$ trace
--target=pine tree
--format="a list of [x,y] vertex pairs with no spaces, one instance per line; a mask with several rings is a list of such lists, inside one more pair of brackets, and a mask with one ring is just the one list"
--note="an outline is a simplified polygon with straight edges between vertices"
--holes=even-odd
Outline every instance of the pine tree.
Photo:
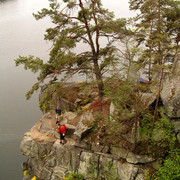
[[[151,69],[151,64],[162,64],[162,60],[164,56],[170,52],[173,54],[177,53],[179,40],[180,20],[180,10],[179,1],[173,0],[147,0],[143,1],[139,0],[130,0],[130,10],[137,10],[140,12],[136,18],[136,27],[137,39],[139,42],[139,44],[143,44],[145,47],[144,53],[140,60],[142,62],[148,63]],[[149,71],[150,74],[150,68]]]
[[[51,83],[57,80],[59,75],[63,73],[65,81],[76,73],[87,73],[93,70],[98,86],[100,99],[102,100],[104,83],[103,82],[103,74],[109,67],[112,61],[116,60],[114,57],[116,53],[116,49],[113,44],[115,39],[117,39],[120,33],[125,34],[127,30],[126,27],[126,19],[114,19],[114,14],[103,8],[100,0],[64,0],[59,2],[56,0],[50,0],[50,9],[43,9],[33,16],[38,20],[48,16],[54,25],[53,27],[46,30],[45,39],[52,42],[53,46],[50,52],[49,62],[45,63],[39,58],[34,58],[34,56],[25,57],[19,56],[19,58],[15,60],[16,66],[23,64],[25,69],[31,69],[33,73],[39,72],[38,81],[27,94],[27,98],[30,98],[34,91],[38,89],[45,79],[49,79],[50,84]],[[79,53],[75,52],[75,48],[78,49]],[[87,48],[82,49],[82,44]]]

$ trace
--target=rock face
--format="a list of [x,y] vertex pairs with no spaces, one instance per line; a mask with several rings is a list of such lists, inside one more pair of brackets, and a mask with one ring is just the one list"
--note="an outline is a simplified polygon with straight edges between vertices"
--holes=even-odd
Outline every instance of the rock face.
[[81,140],[88,134],[92,127],[93,121],[94,123],[94,118],[91,112],[86,112],[88,113],[84,113],[81,118],[79,122],[76,127],[74,135],[74,138],[77,139]]
[[[105,179],[109,179],[116,178],[120,180],[143,180],[143,175],[146,170],[146,163],[148,166],[152,166],[155,159],[145,156],[140,156],[127,151],[126,149],[114,147],[109,147],[103,146],[98,143],[88,141],[84,139],[86,132],[92,127],[92,123],[94,119],[91,113],[84,113],[75,127],[75,132],[66,136],[66,144],[61,146],[59,139],[54,136],[55,127],[55,123],[56,119],[52,114],[48,113],[42,117],[41,121],[34,126],[31,130],[25,134],[21,143],[20,147],[22,154],[28,157],[27,162],[23,164],[23,170],[27,170],[29,173],[24,176],[24,180],[26,179],[30,179],[35,176],[42,180],[57,180],[62,179],[63,176],[70,172],[76,172],[81,174],[87,179],[92,178]],[[67,117],[64,120],[65,125],[69,126],[68,125],[73,118],[76,118],[76,115],[68,112],[63,116]],[[144,163],[144,168],[141,167]]]
[[[60,144],[59,135],[57,132],[57,128],[55,114],[48,113],[43,115],[42,119],[28,132],[25,134],[21,143],[20,147],[22,154],[28,157],[27,162],[23,163],[22,167],[24,171],[28,171],[28,174],[24,176],[24,180],[28,180],[35,176],[36,176],[41,180],[60,180],[65,175],[71,172],[76,172],[82,174],[85,179],[95,179],[104,180],[108,179],[129,180],[143,180],[147,169],[151,168],[156,170],[159,163],[156,159],[143,155],[138,155],[126,150],[127,149],[113,146],[109,147],[99,144],[99,142],[90,142],[85,138],[92,128],[94,120],[92,112],[84,112],[79,118],[76,113],[70,112],[63,113],[63,119],[62,123],[66,125],[68,129],[65,140],[66,140],[65,145]],[[163,88],[161,92],[161,98],[169,116],[170,121],[175,125],[175,132],[180,143],[180,122],[177,120],[180,116],[180,88],[179,84],[180,80],[178,75],[180,67],[180,55],[177,56],[174,71],[177,76],[169,77],[163,80]],[[141,93],[143,101],[145,106],[150,106],[156,98],[156,92]],[[78,104],[84,97],[92,96],[95,100],[98,95],[87,90],[87,91],[77,94],[79,99],[75,99]],[[62,109],[70,110],[73,109],[73,104],[65,100],[58,99],[57,103],[61,105]],[[123,138],[130,142],[133,141],[133,132],[126,133],[121,126],[124,134],[122,134]],[[110,118],[113,122],[113,115],[116,114],[116,107],[111,103],[110,110]]]
[[180,54],[178,54],[175,59],[175,61],[173,71],[173,75],[170,75],[164,79],[163,84],[163,88],[161,92],[161,97],[163,101],[163,103],[166,109],[169,116],[169,117],[173,117],[177,118],[180,117],[180,84],[179,86],[180,78]]

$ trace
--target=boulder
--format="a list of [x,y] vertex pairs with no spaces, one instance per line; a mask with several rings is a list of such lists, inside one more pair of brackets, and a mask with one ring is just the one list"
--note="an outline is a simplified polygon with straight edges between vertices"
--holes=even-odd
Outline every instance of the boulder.
[[155,159],[147,156],[145,155],[137,155],[131,152],[129,152],[126,158],[127,162],[133,164],[143,164],[150,163],[154,161],[155,161]]
[[88,134],[89,134],[90,131],[92,127],[94,120],[93,114],[91,112],[87,112],[83,114],[80,119],[76,127],[74,134],[74,137],[77,141],[77,139],[81,140]]
[[142,102],[144,103],[145,107],[149,107],[156,99],[156,94],[152,93],[140,93]]
[[65,112],[63,115],[63,119],[61,123],[61,124],[65,124],[67,128],[67,132],[66,135],[73,135],[74,132],[76,128],[77,122],[76,123],[75,119],[77,116],[77,114],[72,112]]
[[113,165],[116,170],[117,168],[118,178],[118,179],[127,180],[133,180],[137,177],[138,171],[139,168],[133,164],[126,163],[122,163],[119,161],[115,160],[114,162],[113,160]]

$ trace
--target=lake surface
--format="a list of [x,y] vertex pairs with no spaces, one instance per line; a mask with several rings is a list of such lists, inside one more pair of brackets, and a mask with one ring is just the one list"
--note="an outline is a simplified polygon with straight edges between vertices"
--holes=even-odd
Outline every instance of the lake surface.
[[38,97],[37,93],[29,102],[25,98],[25,94],[36,80],[35,76],[30,71],[26,71],[21,67],[15,67],[14,59],[15,59],[20,55],[24,55],[24,56],[32,54],[41,58],[47,60],[50,46],[47,42],[43,40],[43,35],[46,28],[50,26],[50,22],[48,19],[39,21],[36,21],[32,15],[32,12],[36,12],[44,7],[48,7],[48,0],[0,0],[0,179],[5,180],[21,180],[23,176],[23,173],[21,169],[21,163],[26,160],[20,153],[19,147],[24,133],[28,131],[41,117],[41,113],[38,107]]

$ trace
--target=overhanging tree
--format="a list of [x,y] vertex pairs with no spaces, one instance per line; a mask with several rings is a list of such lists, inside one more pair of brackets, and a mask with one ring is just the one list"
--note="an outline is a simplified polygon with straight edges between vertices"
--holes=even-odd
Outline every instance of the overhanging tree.
[[[77,73],[86,73],[93,70],[98,86],[100,99],[102,99],[103,93],[103,74],[109,67],[112,61],[116,61],[115,55],[116,53],[116,49],[113,44],[115,39],[118,39],[121,31],[121,39],[127,31],[126,26],[126,19],[119,19],[115,20],[113,13],[110,12],[102,7],[101,0],[66,0],[60,1],[54,0],[50,0],[50,9],[43,9],[33,16],[38,20],[43,18],[49,16],[54,26],[46,30],[45,39],[52,42],[53,46],[50,52],[50,57],[47,63],[45,63],[39,58],[34,58],[34,56],[23,57],[21,56],[15,60],[16,66],[23,64],[25,69],[31,69],[33,73],[39,72],[38,81],[26,95],[27,99],[30,98],[34,91],[38,89],[43,83],[45,79],[49,79],[50,83],[57,80],[58,76],[63,73],[65,80]],[[82,44],[85,44],[86,49],[82,49]],[[79,53],[75,52],[75,48],[78,48]]]

